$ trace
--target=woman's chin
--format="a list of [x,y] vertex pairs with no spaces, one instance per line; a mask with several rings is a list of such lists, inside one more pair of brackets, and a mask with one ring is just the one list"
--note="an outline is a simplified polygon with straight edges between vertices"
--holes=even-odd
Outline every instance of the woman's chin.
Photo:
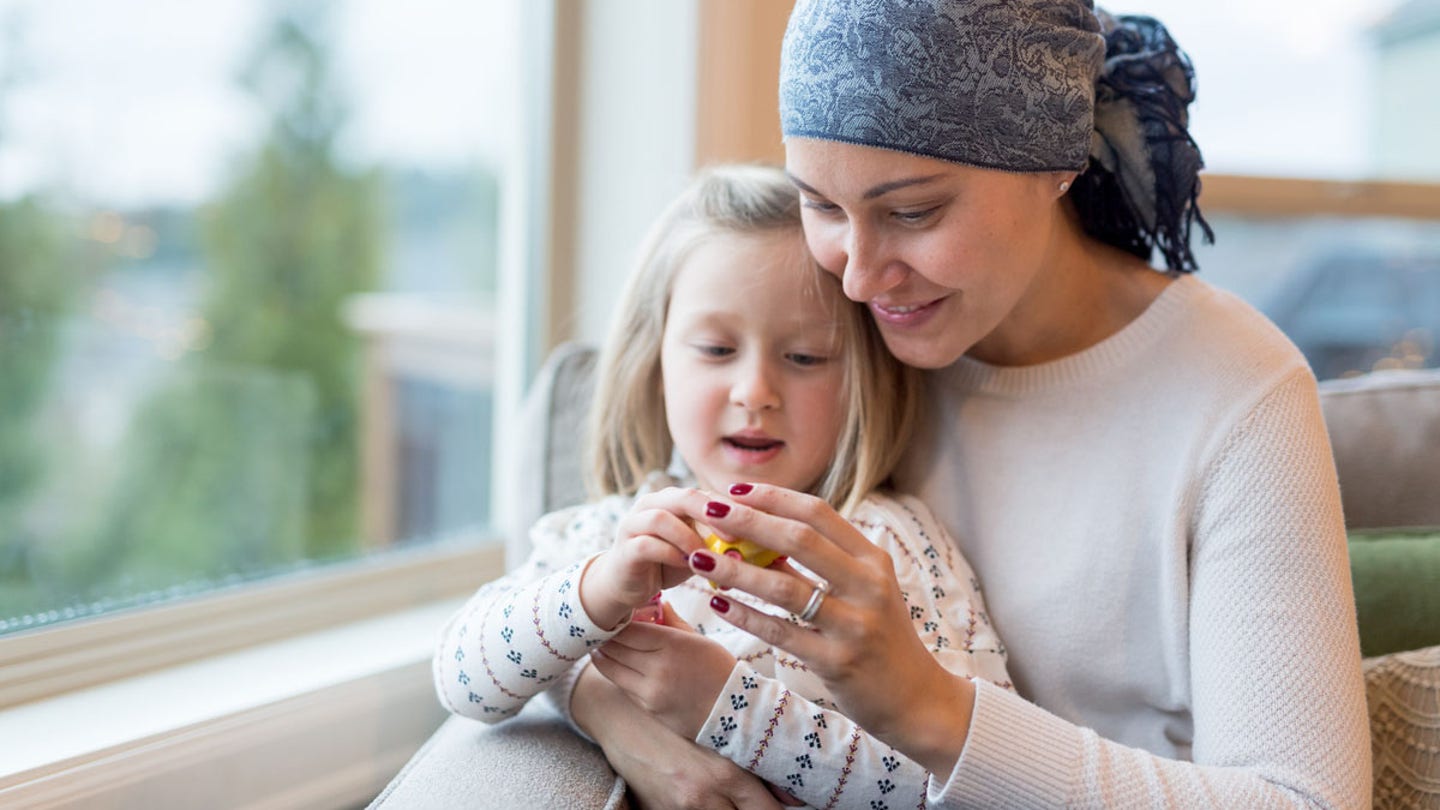
[[897,359],[906,365],[923,370],[931,370],[943,368],[952,364],[964,354],[964,350],[953,350],[942,342],[933,338],[927,339],[912,335],[894,335],[887,333],[882,327],[881,331],[888,351]]

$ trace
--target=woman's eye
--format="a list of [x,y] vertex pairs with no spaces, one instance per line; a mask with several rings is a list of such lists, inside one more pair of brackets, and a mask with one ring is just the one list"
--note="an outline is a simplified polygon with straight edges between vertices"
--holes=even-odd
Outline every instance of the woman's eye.
[[839,207],[832,203],[825,201],[803,198],[802,207],[824,214],[833,214],[839,211]]
[[919,224],[924,222],[928,219],[938,210],[938,206],[918,211],[898,211],[893,213],[894,218],[906,224]]

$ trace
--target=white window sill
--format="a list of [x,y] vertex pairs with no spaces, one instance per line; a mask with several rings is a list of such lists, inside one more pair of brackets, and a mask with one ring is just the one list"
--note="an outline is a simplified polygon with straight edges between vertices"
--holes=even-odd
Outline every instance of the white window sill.
[[444,718],[430,684],[429,660],[439,629],[461,600],[446,600],[101,685],[0,711],[0,805],[7,807],[69,806],[341,807],[364,803],[379,790]]

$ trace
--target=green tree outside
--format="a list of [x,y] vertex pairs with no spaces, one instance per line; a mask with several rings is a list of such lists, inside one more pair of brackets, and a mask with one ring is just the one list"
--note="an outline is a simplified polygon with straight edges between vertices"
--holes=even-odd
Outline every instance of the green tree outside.
[[56,574],[87,598],[196,580],[260,573],[295,561],[332,558],[354,550],[357,542],[358,423],[360,376],[359,342],[342,320],[342,303],[351,295],[377,287],[385,251],[385,207],[381,174],[344,166],[336,145],[347,116],[330,72],[325,5],[297,2],[280,8],[242,74],[241,83],[271,115],[266,137],[214,203],[201,213],[207,287],[201,311],[206,333],[141,407],[122,451],[123,471],[98,519],[56,561]]

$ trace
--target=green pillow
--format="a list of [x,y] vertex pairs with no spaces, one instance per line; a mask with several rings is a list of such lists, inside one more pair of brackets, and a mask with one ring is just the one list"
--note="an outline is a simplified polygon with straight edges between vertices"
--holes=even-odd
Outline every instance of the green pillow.
[[1349,537],[1349,555],[1356,600],[1362,656],[1368,657],[1440,644],[1440,528],[1351,531]]

